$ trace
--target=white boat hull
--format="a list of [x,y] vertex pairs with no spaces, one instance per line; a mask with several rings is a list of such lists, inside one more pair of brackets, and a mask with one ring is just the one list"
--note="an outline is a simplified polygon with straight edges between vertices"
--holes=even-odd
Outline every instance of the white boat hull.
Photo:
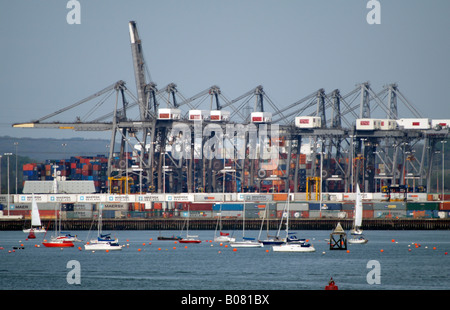
[[238,247],[243,248],[259,248],[264,246],[263,243],[252,241],[241,241],[239,242],[232,242],[231,241],[230,246],[236,248]]
[[354,244],[364,244],[368,242],[368,240],[366,239],[353,238],[351,239],[346,240],[349,242],[347,243]]
[[215,237],[214,240],[216,242],[234,242],[236,241],[235,238],[226,236],[217,236],[219,237]]
[[349,232],[353,235],[362,235],[363,233],[363,231],[361,230],[356,230],[354,229]]
[[312,246],[303,246],[300,244],[293,244],[287,243],[289,244],[284,244],[276,246],[273,246],[272,248],[274,252],[315,252],[315,248]]
[[23,232],[26,233],[30,233],[32,231],[35,233],[46,233],[46,229],[44,228],[35,228],[31,229],[32,228],[28,229],[23,229]]
[[95,243],[84,244],[85,250],[121,250],[122,248],[122,246],[118,245],[112,245],[111,243],[107,242],[93,242]]

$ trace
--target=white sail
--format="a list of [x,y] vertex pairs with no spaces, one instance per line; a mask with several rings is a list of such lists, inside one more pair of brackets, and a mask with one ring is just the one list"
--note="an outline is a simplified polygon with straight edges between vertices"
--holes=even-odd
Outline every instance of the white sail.
[[37,226],[41,226],[41,222],[38,207],[36,201],[33,194],[32,199],[32,204],[31,219],[31,223],[32,227]]
[[354,219],[355,217],[355,225],[354,223],[355,228],[363,226],[362,225],[362,211],[363,213],[362,199],[360,189],[358,183],[357,185],[357,191],[355,205],[355,214]]

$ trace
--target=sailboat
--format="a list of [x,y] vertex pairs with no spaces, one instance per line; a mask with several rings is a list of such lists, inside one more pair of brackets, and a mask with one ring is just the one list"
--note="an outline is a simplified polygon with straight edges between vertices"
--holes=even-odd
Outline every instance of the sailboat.
[[244,198],[243,211],[243,224],[242,241],[236,241],[230,242],[230,246],[236,248],[236,247],[251,248],[257,248],[262,247],[265,245],[264,244],[260,242],[255,240],[255,238],[251,238],[245,237],[245,200]]
[[[276,235],[274,236],[269,235],[268,230],[267,233],[267,239],[265,239],[261,240],[260,236],[261,236],[263,224],[266,217],[267,215],[267,222],[268,222],[268,218],[267,213],[268,215],[267,208],[267,203],[266,205],[264,217],[262,221],[261,226],[260,233],[258,238],[259,242],[264,244],[265,245],[283,244],[286,240],[283,238],[282,238],[279,236],[281,227],[283,220],[280,221],[279,228]],[[267,230],[268,228],[269,224],[267,223]]]
[[98,230],[97,239],[90,240],[87,244],[84,245],[85,250],[121,250],[122,248],[118,242],[118,238],[111,238],[110,234],[102,234],[102,204],[100,207],[98,218]]
[[[286,238],[284,243],[277,245],[273,245],[272,248],[274,252],[315,252],[315,248],[310,244],[308,243],[303,239],[299,239],[295,236],[290,237],[289,234],[289,198],[287,202],[286,222]],[[286,211],[286,206],[285,209]]]
[[178,241],[178,242],[183,243],[201,243],[201,240],[199,240],[197,235],[189,235],[189,219],[190,215],[189,206],[188,207],[188,213],[186,229],[186,238],[183,238]]
[[[222,203],[220,209],[219,217],[217,221],[216,226],[214,237],[214,241],[217,242],[234,242],[235,240],[235,238],[230,236],[230,235],[231,234],[222,232],[222,223],[221,219],[222,209]],[[219,227],[219,236],[217,236],[217,231]]]
[[59,212],[57,212],[56,205],[55,206],[55,234],[52,236],[50,241],[45,240],[45,238],[42,244],[46,247],[74,247],[74,243],[73,242],[77,240],[75,236],[71,236],[70,234],[60,235],[58,237],[58,232],[60,229],[60,221],[58,226],[58,216]]
[[368,240],[364,237],[362,227],[362,215],[363,209],[362,202],[362,198],[359,186],[359,184],[357,184],[357,188],[355,204],[355,210],[353,226],[350,232],[352,236],[352,237],[348,239],[349,244],[350,243],[357,244],[363,244],[368,242]]
[[31,228],[27,229],[23,229],[24,234],[25,233],[29,233],[28,238],[32,239],[36,238],[35,233],[45,233],[46,229],[42,226],[39,213],[38,207],[33,193],[32,200],[31,221]]
[[[55,204],[55,234],[52,236],[50,241],[44,240],[43,245],[46,247],[74,247],[74,242],[79,241],[76,235],[74,236],[70,235],[70,233],[65,233],[61,232],[61,218],[59,215],[59,225],[58,222],[58,215],[61,211],[60,209],[60,205],[61,204]],[[54,178],[53,189],[54,193],[58,193],[58,186],[56,176],[56,171],[57,165],[53,166],[54,170]],[[59,205],[59,213],[57,210],[57,205]]]

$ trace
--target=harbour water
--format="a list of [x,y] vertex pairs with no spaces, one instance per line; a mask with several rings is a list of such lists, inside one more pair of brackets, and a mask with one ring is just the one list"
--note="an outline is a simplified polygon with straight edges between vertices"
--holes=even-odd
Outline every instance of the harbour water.
[[[272,246],[246,249],[240,248],[236,249],[214,242],[214,231],[188,231],[203,240],[200,244],[181,244],[174,241],[157,241],[160,231],[120,231],[112,232],[124,246],[121,251],[85,251],[82,243],[76,243],[74,248],[46,248],[42,246],[43,234],[39,234],[36,239],[26,240],[27,235],[21,231],[0,231],[0,290],[238,290],[323,290],[332,276],[340,290],[446,290],[450,288],[450,239],[450,231],[365,231],[365,235],[370,241],[366,244],[348,244],[348,250],[330,250],[326,239],[330,238],[330,231],[319,230],[296,232],[299,237],[308,239],[317,250],[312,253],[287,253],[273,252]],[[71,284],[67,277],[73,275],[74,267],[67,264],[72,261],[79,262],[79,284]],[[91,237],[88,231],[73,231],[84,241]],[[180,231],[161,231],[163,236],[180,235]],[[258,237],[259,231],[246,231],[247,237]],[[239,239],[242,233],[237,231],[233,235]]]

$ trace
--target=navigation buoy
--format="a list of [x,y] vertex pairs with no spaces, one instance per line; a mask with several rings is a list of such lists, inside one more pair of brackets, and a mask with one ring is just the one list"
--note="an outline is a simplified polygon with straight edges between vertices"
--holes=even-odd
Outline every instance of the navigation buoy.
[[325,288],[325,290],[338,290],[338,286],[336,285],[335,284],[335,283],[332,277],[331,277],[329,282],[328,284]]

